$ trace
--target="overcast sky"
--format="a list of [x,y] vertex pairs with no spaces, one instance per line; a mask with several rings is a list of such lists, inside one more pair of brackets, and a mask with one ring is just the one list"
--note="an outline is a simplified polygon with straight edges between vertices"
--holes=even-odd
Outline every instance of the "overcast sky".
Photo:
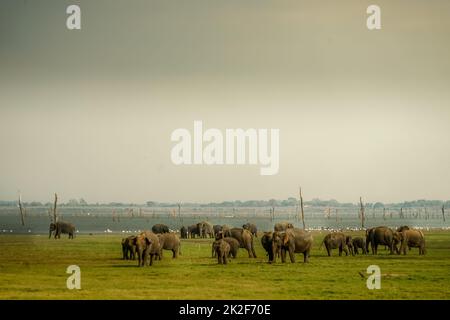
[[[320,198],[356,203],[361,195],[368,201],[394,202],[417,199],[450,199],[450,2],[446,0],[352,1],[247,0],[69,1],[31,1],[5,0],[0,2],[0,199],[15,199],[20,189],[25,200],[51,201],[53,192],[58,192],[62,201],[82,197],[89,202],[127,202],[164,201],[201,202],[295,197],[301,184],[305,199]],[[260,176],[258,166],[175,166],[170,159],[172,131],[178,128],[193,130],[193,120],[202,120],[204,128],[280,128],[280,169],[276,176]],[[381,7],[382,31],[369,31],[366,27],[366,7],[374,2]],[[66,6],[75,3],[81,4],[82,30],[66,30]]]

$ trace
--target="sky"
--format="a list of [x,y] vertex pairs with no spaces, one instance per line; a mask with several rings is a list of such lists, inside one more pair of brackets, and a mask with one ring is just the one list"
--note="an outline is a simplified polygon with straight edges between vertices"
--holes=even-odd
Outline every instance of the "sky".
[[[102,1],[27,1],[7,0],[0,3],[0,200],[14,200],[20,190],[25,201],[51,201],[55,191],[63,202],[73,198],[83,198],[89,202],[129,202],[162,201],[203,202],[296,197],[301,185],[305,199],[336,199],[343,202],[358,202],[361,195],[368,202],[396,202],[418,199],[450,199],[450,43],[450,2],[409,0],[387,1],[214,0]],[[280,130],[279,173],[261,177],[258,165],[175,166],[170,157],[174,144],[169,137],[175,129],[186,128],[192,132],[194,120],[202,120],[204,129],[215,128],[224,131],[229,128],[276,128]],[[367,7],[372,4],[380,5],[382,29],[369,31],[366,26]],[[66,9],[72,3],[81,7],[81,30],[68,30]]]

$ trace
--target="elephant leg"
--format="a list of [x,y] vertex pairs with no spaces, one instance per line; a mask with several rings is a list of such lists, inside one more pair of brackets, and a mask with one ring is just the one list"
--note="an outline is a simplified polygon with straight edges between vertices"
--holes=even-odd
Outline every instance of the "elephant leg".
[[156,260],[156,255],[154,254],[150,254],[150,261],[149,265],[152,266],[153,264],[153,262],[154,256]]
[[141,266],[143,266],[143,259],[144,261],[143,253],[140,251],[138,251],[138,264],[139,268]]
[[347,257],[349,254],[348,250],[344,244],[342,247],[343,252],[344,251]]
[[257,258],[256,253],[252,242],[251,248],[253,256],[253,258]]
[[310,250],[306,251],[303,253],[304,257],[304,263],[310,262],[309,261],[309,251]]
[[177,250],[175,249],[172,250],[173,254],[173,258],[177,258]]
[[339,256],[342,256],[342,246],[339,246]]
[[252,253],[251,246],[248,244],[246,247],[247,253],[248,251],[249,258],[252,258]]
[[283,249],[281,251],[281,257],[282,263],[285,263],[286,261],[286,251],[287,250]]
[[389,252],[390,255],[394,254],[393,243],[392,243],[388,246],[389,248],[389,250],[390,254]]
[[295,263],[295,257],[293,248],[292,251],[290,248],[289,252],[289,256],[290,256],[291,263]]
[[331,257],[331,250],[327,244],[326,247],[326,248],[328,256]]
[[228,261],[227,260],[227,256],[225,253],[223,256],[223,263],[226,265]]

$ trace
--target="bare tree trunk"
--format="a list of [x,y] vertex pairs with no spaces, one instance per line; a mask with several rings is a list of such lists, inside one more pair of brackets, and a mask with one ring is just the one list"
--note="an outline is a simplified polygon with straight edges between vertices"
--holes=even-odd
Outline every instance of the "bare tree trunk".
[[338,222],[338,210],[336,207],[335,211],[336,209],[335,215],[336,215],[335,219],[336,217],[336,222]]
[[387,209],[383,208],[383,220],[386,220],[386,214],[385,210]]
[[445,218],[445,207],[443,204],[442,209],[442,213],[443,221],[445,222],[446,221]]
[[306,229],[304,217],[304,211],[303,200],[301,188],[300,186],[299,191],[300,201],[301,215],[303,227],[303,229]]
[[25,225],[24,216],[24,209],[22,205],[21,199],[21,195],[19,192],[19,207],[21,219],[21,223],[23,227]]
[[56,192],[55,195],[53,210],[53,220],[54,218],[53,222],[56,223],[57,221],[57,202],[58,198]]
[[365,209],[362,201],[362,197],[360,197],[360,204],[361,220],[361,225],[363,229],[364,227],[365,218],[364,213]]

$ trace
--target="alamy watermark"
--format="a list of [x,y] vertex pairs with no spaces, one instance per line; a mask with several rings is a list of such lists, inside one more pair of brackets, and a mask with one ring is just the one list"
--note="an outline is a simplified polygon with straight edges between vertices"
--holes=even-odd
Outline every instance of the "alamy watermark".
[[367,269],[367,273],[370,274],[366,282],[366,285],[369,290],[377,289],[381,289],[381,271],[379,266],[377,265],[369,265]]
[[65,273],[72,274],[67,278],[66,285],[69,290],[77,289],[81,289],[81,271],[79,266],[75,265],[69,265]]
[[176,165],[243,165],[245,164],[254,165],[260,164],[260,175],[274,175],[278,173],[279,169],[279,129],[226,129],[224,133],[220,130],[215,128],[210,128],[204,131],[202,121],[194,121],[193,130],[193,134],[187,129],[183,128],[179,128],[173,131],[171,135],[171,141],[177,143],[172,147],[171,154],[171,160]]

